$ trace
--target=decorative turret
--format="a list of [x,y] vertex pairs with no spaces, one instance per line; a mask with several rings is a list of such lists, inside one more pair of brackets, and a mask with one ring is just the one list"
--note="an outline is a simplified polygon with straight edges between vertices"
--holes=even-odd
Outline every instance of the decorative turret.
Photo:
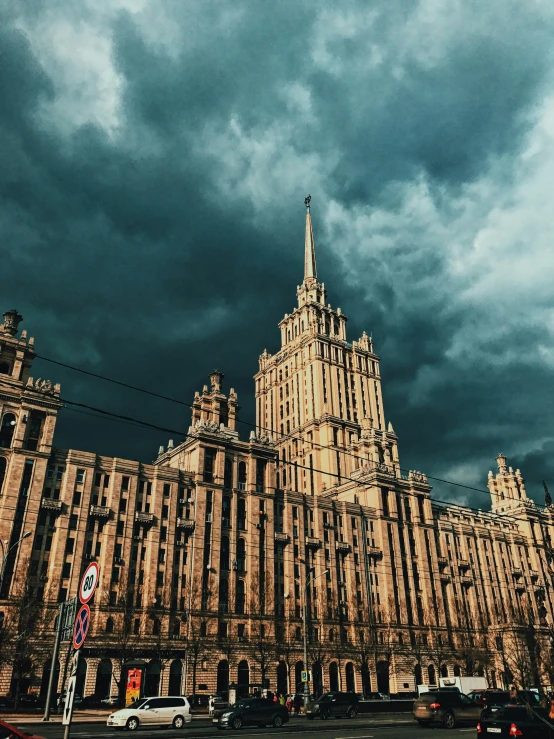
[[499,470],[495,477],[491,471],[488,475],[488,486],[492,499],[492,512],[503,512],[507,510],[523,506],[528,507],[534,506],[534,504],[527,496],[525,488],[525,484],[519,469],[514,472],[512,467],[507,467],[507,459],[503,454],[499,454],[496,459]]
[[236,431],[236,416],[239,409],[236,392],[231,388],[228,397],[222,391],[222,385],[224,374],[218,370],[214,370],[210,375],[210,389],[205,385],[201,394],[196,391],[193,403],[192,420],[193,428],[200,423],[205,427],[222,428]]
[[15,336],[17,333],[19,325],[23,318],[15,308],[3,314],[4,322],[0,327],[0,331],[5,334],[9,334],[11,336]]

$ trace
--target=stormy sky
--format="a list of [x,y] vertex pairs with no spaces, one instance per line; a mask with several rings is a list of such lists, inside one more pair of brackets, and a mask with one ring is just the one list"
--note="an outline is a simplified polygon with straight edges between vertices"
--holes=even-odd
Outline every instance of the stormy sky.
[[[2,4],[0,20],[0,257],[2,309],[18,308],[40,354],[189,402],[215,366],[226,373],[225,386],[237,389],[243,420],[253,421],[253,380],[260,352],[279,349],[278,321],[294,307],[303,264],[304,196],[311,192],[319,275],[326,285],[330,302],[349,315],[348,339],[370,331],[382,360],[386,416],[400,437],[401,466],[482,488],[500,450],[523,472],[530,493],[539,501],[544,477],[554,491],[554,299],[553,196],[554,150],[554,4],[544,1],[387,0],[382,2],[225,0],[23,0]],[[33,375],[61,382],[64,397],[186,432],[190,412],[182,406],[135,393],[37,360]],[[151,461],[170,435],[67,410],[61,412],[56,445]],[[486,508],[487,496],[440,485],[435,493]]]

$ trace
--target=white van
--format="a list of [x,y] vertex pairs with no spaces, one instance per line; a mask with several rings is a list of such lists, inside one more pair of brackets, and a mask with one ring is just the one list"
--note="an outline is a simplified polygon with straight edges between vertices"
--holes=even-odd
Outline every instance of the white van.
[[107,726],[123,728],[132,731],[136,730],[141,726],[152,726],[156,725],[171,726],[176,729],[180,729],[192,720],[190,706],[186,697],[170,697],[139,698],[126,708],[115,712],[108,717]]

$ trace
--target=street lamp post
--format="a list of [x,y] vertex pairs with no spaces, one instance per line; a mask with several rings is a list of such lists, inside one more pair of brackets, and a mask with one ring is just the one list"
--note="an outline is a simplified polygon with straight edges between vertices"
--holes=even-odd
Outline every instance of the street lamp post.
[[0,594],[3,586],[3,581],[8,558],[9,554],[13,549],[19,545],[19,543],[30,536],[32,532],[29,531],[24,533],[22,537],[14,543],[11,547],[7,548],[8,541],[4,542],[0,540],[0,546],[2,558],[0,565]]
[[[307,615],[307,588],[320,577],[328,573],[330,569],[326,569],[316,577],[309,576],[303,591],[303,636],[304,658],[304,669],[306,672],[306,678],[309,675],[307,653],[307,623],[306,619]],[[307,679],[304,685],[304,711],[308,702],[309,696],[309,684]],[[309,571],[313,573],[314,568]]]

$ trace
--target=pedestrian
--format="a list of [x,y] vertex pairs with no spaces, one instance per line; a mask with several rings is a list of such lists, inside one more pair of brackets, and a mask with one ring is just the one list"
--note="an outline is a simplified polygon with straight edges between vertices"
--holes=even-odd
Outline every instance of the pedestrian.
[[293,700],[291,695],[288,695],[286,702],[286,707],[290,716],[292,714],[293,704]]
[[215,701],[213,695],[210,695],[208,703],[209,711],[209,716],[212,717],[214,713],[215,705]]
[[279,698],[279,702],[281,706],[285,706],[285,698],[284,694],[281,694]]
[[278,699],[278,695],[276,692],[273,696],[273,702],[276,703],[278,702],[279,698]]
[[300,695],[297,692],[294,697],[294,704],[295,714],[297,717],[300,713],[300,709],[302,700]]

